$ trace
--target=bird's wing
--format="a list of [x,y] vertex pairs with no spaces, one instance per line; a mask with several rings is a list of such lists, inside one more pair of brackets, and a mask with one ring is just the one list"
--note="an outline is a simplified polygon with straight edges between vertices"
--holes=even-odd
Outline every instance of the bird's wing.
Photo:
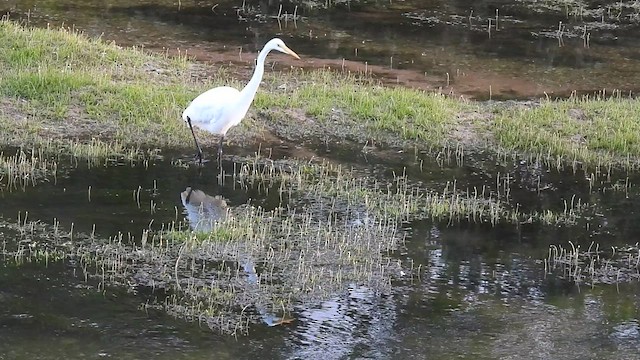
[[220,133],[227,128],[228,122],[233,119],[229,110],[231,106],[237,102],[240,92],[235,88],[223,86],[208,90],[195,98],[185,110],[182,117],[186,121],[188,116],[191,119],[192,125],[216,134]]

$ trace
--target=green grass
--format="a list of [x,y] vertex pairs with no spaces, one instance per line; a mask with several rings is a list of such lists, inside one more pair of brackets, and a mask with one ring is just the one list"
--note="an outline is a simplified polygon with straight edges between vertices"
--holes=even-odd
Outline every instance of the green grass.
[[[240,88],[249,79],[233,80],[222,70],[207,74],[184,57],[172,58],[135,49],[126,49],[64,29],[44,29],[28,28],[11,21],[2,21],[0,25],[0,74],[3,80],[0,86],[4,109],[0,115],[0,129],[6,133],[2,145],[36,144],[51,136],[42,129],[59,128],[58,135],[71,139],[90,139],[100,132],[102,140],[115,140],[126,146],[149,147],[184,146],[190,135],[181,120],[181,112],[197,94],[216,85],[229,84]],[[302,71],[280,74],[269,73],[258,94],[250,114],[252,127],[244,125],[234,130],[231,140],[257,136],[260,130],[273,128],[268,116],[256,116],[256,112],[270,111],[277,115],[279,124],[286,128],[297,128],[302,123],[294,121],[286,112],[292,109],[300,111],[313,122],[320,123],[321,127],[305,131],[308,137],[317,137],[321,135],[338,136],[347,132],[354,136],[374,137],[383,134],[405,140],[418,140],[440,145],[455,125],[455,112],[461,105],[440,95],[411,89],[382,87],[369,78],[320,70],[310,72]],[[15,116],[29,120],[26,127],[15,127]],[[110,131],[104,131],[103,124],[108,124]]]
[[[436,93],[398,87],[383,86],[366,75],[325,70],[294,70],[282,73],[268,72],[246,120],[231,132],[228,141],[243,143],[259,137],[262,131],[267,130],[287,139],[329,140],[333,138],[348,138],[360,143],[427,149],[450,145],[474,146],[484,140],[489,149],[506,149],[528,154],[547,156],[557,162],[580,162],[588,166],[616,163],[626,167],[636,167],[640,162],[640,126],[636,120],[640,107],[637,100],[618,97],[545,101],[538,107],[508,106],[497,109],[478,103],[468,103]],[[226,69],[197,65],[183,56],[169,57],[163,54],[153,54],[134,48],[126,49],[64,29],[44,29],[28,28],[11,21],[1,21],[0,29],[0,146],[20,146],[35,147],[50,143],[49,138],[59,138],[61,146],[68,149],[79,142],[91,145],[92,139],[119,144],[115,148],[147,148],[184,147],[191,143],[189,131],[181,119],[181,112],[197,94],[211,87],[224,84],[241,87],[249,80],[232,78]],[[213,146],[216,137],[201,135],[204,146]]]
[[[0,94],[3,98],[3,111],[0,117],[0,129],[12,134],[13,142],[5,145],[23,144],[27,142],[38,144],[47,137],[39,130],[53,125],[65,130],[61,132],[63,138],[92,138],[102,131],[101,124],[112,122],[114,131],[107,133],[106,138],[124,143],[126,146],[135,145],[157,146],[178,144],[188,138],[188,133],[181,126],[181,110],[197,92],[189,81],[184,81],[189,75],[188,63],[184,57],[170,58],[159,55],[151,55],[137,49],[126,49],[64,29],[54,30],[27,28],[10,21],[1,21],[0,26],[0,74],[3,80],[0,84]],[[28,119],[30,131],[15,126],[15,117]],[[140,129],[144,130],[147,136],[140,136]],[[159,139],[165,142],[158,144]]]
[[206,241],[219,243],[230,242],[251,236],[264,230],[265,223],[263,221],[266,217],[262,212],[258,211],[257,215],[252,212],[242,213],[242,216],[229,218],[215,223],[212,229],[206,231],[198,230],[184,230],[172,229],[166,232],[167,238],[176,241],[192,245],[200,244]]
[[576,161],[589,165],[600,165],[616,163],[626,167],[635,167],[640,159],[640,123],[637,118],[640,111],[640,100],[613,96],[603,99],[574,98],[558,101],[545,101],[539,106],[531,108],[519,108],[509,109],[498,114],[494,124],[494,129],[497,141],[504,147],[530,153],[544,154],[570,162]]
[[[448,140],[447,134],[451,133],[457,124],[455,113],[465,108],[465,104],[436,93],[398,87],[385,87],[370,78],[356,74],[341,74],[325,69],[310,71],[296,71],[270,79],[267,85],[269,91],[258,92],[254,105],[258,110],[289,109],[301,109],[308,118],[324,123],[323,131],[345,132],[358,138],[364,136],[376,138],[382,133],[390,134],[402,140],[418,140],[433,145],[444,145]],[[290,85],[284,90],[276,90],[283,81]],[[358,133],[363,127],[367,134]],[[353,127],[354,123],[361,127]]]

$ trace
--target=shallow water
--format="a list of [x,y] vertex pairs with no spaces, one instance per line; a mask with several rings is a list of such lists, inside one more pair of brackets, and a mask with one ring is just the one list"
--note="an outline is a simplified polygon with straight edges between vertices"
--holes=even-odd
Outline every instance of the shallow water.
[[[437,1],[341,2],[327,10],[318,7],[286,5],[280,10],[279,3],[263,1],[221,1],[214,4],[190,1],[146,1],[133,4],[121,0],[95,1],[68,0],[45,3],[25,0],[0,0],[0,10],[39,26],[64,24],[81,30],[92,36],[100,36],[123,45],[136,45],[163,51],[185,51],[199,59],[213,62],[216,66],[233,64],[232,69],[245,78],[253,66],[254,52],[273,36],[280,36],[303,57],[302,61],[273,56],[270,61],[286,66],[305,67],[326,67],[357,72],[371,72],[388,83],[397,83],[425,89],[435,89],[480,99],[525,98],[543,96],[568,96],[571,92],[588,93],[616,89],[623,93],[636,92],[640,83],[638,47],[640,43],[640,8],[635,1],[621,1],[606,5],[588,1],[569,1],[565,7],[554,2],[527,1]],[[296,11],[297,20],[284,20],[283,13],[291,15]]]
[[[392,287],[382,292],[356,284],[323,300],[295,305],[293,323],[277,326],[251,325],[248,336],[231,337],[215,334],[204,325],[178,320],[157,309],[144,309],[145,297],[118,287],[101,288],[95,280],[86,281],[76,266],[67,261],[18,265],[5,257],[0,272],[0,336],[3,340],[0,349],[5,358],[162,358],[275,358],[290,359],[399,358],[448,358],[635,359],[640,349],[640,285],[638,281],[578,286],[554,273],[545,274],[544,262],[550,243],[567,246],[567,240],[586,247],[592,240],[606,246],[636,243],[640,229],[637,224],[640,203],[635,185],[628,191],[602,191],[605,186],[590,192],[581,175],[542,169],[542,182],[549,186],[539,192],[512,184],[513,194],[524,208],[558,206],[557,188],[589,202],[595,210],[585,215],[591,217],[589,230],[582,224],[558,227],[533,224],[492,226],[467,223],[452,226],[427,220],[413,221],[401,226],[407,234],[406,243],[393,257],[420,268],[418,277],[396,276]],[[248,204],[270,208],[279,206],[279,198],[271,192],[268,198],[259,189],[234,186],[233,181],[217,182],[215,164],[209,162],[203,170],[172,166],[172,159],[188,160],[190,156],[173,153],[146,166],[125,164],[89,167],[82,163],[60,161],[58,180],[25,189],[1,193],[0,218],[3,224],[15,223],[19,213],[51,225],[54,217],[63,231],[69,231],[72,222],[76,232],[94,232],[104,239],[119,232],[137,234],[143,229],[186,218],[180,195],[189,185],[209,195],[223,195],[231,209]],[[392,159],[374,153],[351,163],[356,173],[392,181],[391,164],[408,164],[409,179],[440,190],[453,171],[463,188],[479,181],[490,183],[485,177],[496,179],[498,173],[516,175],[523,170],[510,164],[473,167],[473,157],[463,164],[441,167],[428,162],[421,172],[412,155],[402,154]],[[19,236],[13,230],[2,224],[0,238],[6,243]],[[233,164],[227,156],[224,166],[229,175],[233,172]],[[629,181],[636,185],[640,180],[636,176]],[[133,193],[140,187],[139,202]]]

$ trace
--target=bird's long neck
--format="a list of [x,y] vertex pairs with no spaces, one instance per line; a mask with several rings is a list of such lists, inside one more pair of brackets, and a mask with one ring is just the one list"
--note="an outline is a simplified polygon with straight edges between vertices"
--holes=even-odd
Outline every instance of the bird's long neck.
[[258,88],[261,82],[264,72],[264,65],[266,57],[270,50],[263,49],[258,56],[256,67],[252,77],[249,82],[242,90],[240,93],[240,97],[238,106],[246,112],[251,104],[254,98]]

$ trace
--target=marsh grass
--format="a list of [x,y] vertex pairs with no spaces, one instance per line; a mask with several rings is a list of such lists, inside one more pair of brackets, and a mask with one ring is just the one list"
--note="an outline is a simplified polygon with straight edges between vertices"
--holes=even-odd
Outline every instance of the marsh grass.
[[[273,317],[291,315],[295,304],[325,299],[352,286],[363,285],[379,293],[387,291],[402,267],[389,256],[400,248],[405,237],[400,224],[425,219],[445,224],[465,222],[494,225],[536,222],[557,225],[574,225],[584,207],[578,202],[567,204],[563,212],[526,213],[510,204],[508,196],[489,187],[460,189],[454,180],[436,189],[411,181],[404,173],[382,181],[333,164],[267,159],[258,156],[238,162],[239,171],[224,177],[239,185],[277,192],[283,204],[270,212],[252,205],[234,207],[232,215],[205,233],[188,229],[185,223],[166,224],[159,229],[101,239],[92,234],[63,233],[58,227],[18,220],[19,240],[14,251],[4,253],[19,259],[71,259],[87,281],[97,281],[98,287],[123,286],[133,292],[152,293],[145,306],[157,306],[176,316],[201,323],[226,334],[244,334],[253,323],[274,324]],[[191,144],[187,128],[181,122],[180,113],[190,99],[203,90],[223,83],[220,71],[203,77],[201,71],[183,57],[171,58],[146,53],[138,49],[124,49],[65,30],[28,29],[7,21],[0,23],[0,72],[7,81],[0,85],[4,108],[0,120],[5,144],[23,146],[14,157],[3,157],[0,176],[8,186],[26,186],[48,178],[54,165],[33,154],[68,154],[91,159],[136,159],[154,153],[155,147]],[[344,136],[359,140],[380,136],[443,146],[450,142],[450,133],[460,126],[457,112],[469,105],[438,95],[407,89],[382,87],[366,77],[323,71],[295,72],[269,77],[254,103],[258,113],[268,113],[269,124],[254,112],[250,124],[298,137]],[[563,157],[568,148],[558,145],[575,134],[577,125],[555,124],[551,119],[563,111],[563,103],[549,103],[549,115],[540,109],[509,110],[497,116],[498,140],[506,147]],[[50,141],[51,134],[62,134],[63,140]],[[626,149],[621,141],[611,151]],[[540,111],[531,120],[527,111]],[[245,122],[240,131],[251,132]],[[543,139],[531,141],[537,132]],[[614,114],[629,116],[630,110]]]
[[0,217],[0,227],[3,231],[0,234],[0,241],[2,244],[1,254],[5,261],[12,260],[17,266],[27,262],[41,263],[47,266],[50,262],[66,260],[72,251],[73,231],[62,231],[56,219],[54,219],[52,225],[47,224],[39,220],[31,220],[28,213],[20,213],[17,218],[17,222],[8,222]]
[[398,273],[398,264],[385,256],[395,249],[400,240],[394,221],[370,219],[366,226],[333,216],[325,218],[309,211],[287,212],[283,209],[269,211],[244,205],[213,232],[199,233],[182,229],[180,224],[168,224],[158,231],[143,230],[139,237],[121,233],[108,239],[100,239],[93,235],[60,231],[57,223],[48,225],[22,217],[17,224],[8,224],[17,234],[14,246],[4,245],[3,254],[17,263],[68,260],[75,264],[79,275],[92,282],[102,291],[111,286],[123,287],[134,293],[141,292],[150,294],[143,307],[158,307],[177,317],[206,324],[214,330],[231,335],[247,334],[250,325],[260,323],[275,326],[291,316],[295,304],[318,301],[334,295],[355,284],[362,284],[378,291],[388,291],[392,276]]
[[141,161],[146,167],[148,160],[157,156],[157,150],[143,150],[125,146],[118,142],[104,142],[93,138],[89,143],[69,140],[48,140],[40,142],[38,146],[30,149],[25,147],[14,148],[10,147],[0,150],[0,191],[12,191],[18,189],[25,191],[27,187],[35,186],[43,182],[56,181],[59,174],[59,169],[58,165],[62,162],[73,162],[77,167],[79,159],[84,159],[88,167],[108,165],[113,163]]
[[24,190],[29,186],[36,186],[39,182],[54,180],[57,173],[57,162],[47,159],[42,152],[31,151],[30,153],[17,149],[15,155],[6,155],[0,151],[0,190],[5,191],[12,191],[16,189],[20,189]]
[[593,286],[597,284],[616,284],[640,280],[640,251],[638,244],[621,247],[616,246],[602,247],[598,244],[592,242],[586,250],[570,242],[565,246],[552,244],[549,248],[548,257],[544,259],[546,275],[552,274],[574,282],[578,285],[585,284]]
[[498,190],[488,186],[460,189],[455,181],[448,182],[442,189],[427,188],[421,183],[414,183],[404,174],[394,174],[393,179],[384,181],[361,175],[351,169],[325,162],[320,163],[283,161],[274,161],[262,158],[259,154],[242,165],[236,179],[250,186],[267,189],[277,188],[281,199],[290,199],[292,207],[311,206],[319,206],[317,199],[323,199],[322,206],[318,211],[331,212],[337,209],[347,209],[365,217],[391,218],[398,222],[427,219],[448,224],[464,222],[477,223],[486,223],[494,226],[500,223],[517,224],[538,222],[547,225],[574,225],[588,207],[579,200],[573,199],[563,204],[563,211],[557,212],[552,210],[525,212],[513,206],[508,195],[508,189]]
[[52,226],[30,221],[24,215],[14,227],[19,234],[15,249],[6,251],[6,256],[21,261],[48,261],[65,259],[74,264],[78,275],[95,284],[101,292],[112,286],[124,287],[133,293],[143,294],[143,308],[159,308],[174,316],[206,325],[218,332],[234,335],[247,334],[254,324],[279,325],[295,317],[295,306],[324,300],[355,286],[364,286],[378,293],[388,293],[394,281],[412,271],[394,256],[403,248],[406,234],[402,225],[415,220],[427,219],[445,224],[461,222],[496,224],[517,224],[528,221],[568,225],[579,216],[579,205],[569,205],[564,213],[526,214],[510,208],[504,194],[497,196],[490,191],[473,193],[458,189],[454,182],[436,191],[410,181],[405,174],[397,174],[391,181],[383,182],[333,164],[267,159],[257,155],[238,163],[238,171],[222,178],[244,187],[259,188],[261,192],[275,191],[281,198],[280,206],[270,211],[250,204],[234,206],[214,224],[212,231],[197,231],[197,225],[178,220],[137,234],[121,233],[106,239],[95,235],[62,231],[56,221]]

